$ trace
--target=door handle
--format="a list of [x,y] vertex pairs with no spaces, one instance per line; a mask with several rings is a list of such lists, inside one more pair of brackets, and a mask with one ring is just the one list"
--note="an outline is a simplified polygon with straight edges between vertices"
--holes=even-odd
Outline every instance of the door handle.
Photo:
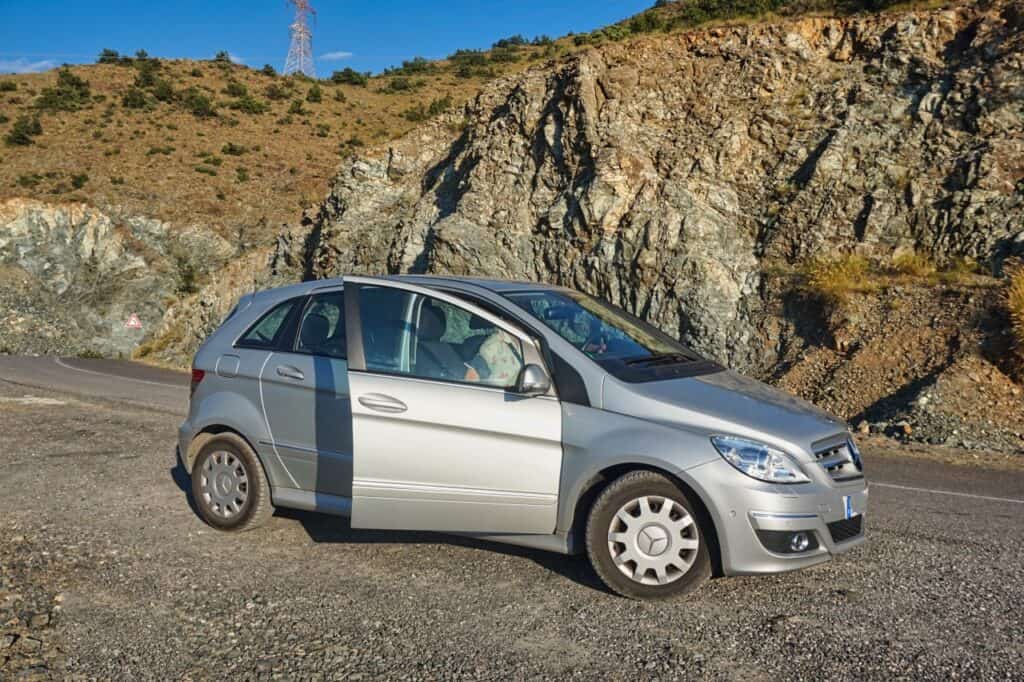
[[287,365],[283,365],[276,368],[276,372],[279,376],[300,381],[304,379],[304,375],[298,368]]
[[358,402],[365,407],[380,412],[395,414],[405,412],[408,408],[403,402],[390,396],[376,393],[372,393],[358,398]]

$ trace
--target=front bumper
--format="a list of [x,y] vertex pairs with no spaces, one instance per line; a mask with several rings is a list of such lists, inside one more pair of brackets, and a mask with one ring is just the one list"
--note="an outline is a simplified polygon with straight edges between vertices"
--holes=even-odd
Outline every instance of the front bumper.
[[[723,572],[727,575],[740,575],[776,573],[800,569],[830,560],[834,556],[864,543],[868,490],[865,479],[843,484],[830,484],[816,480],[806,484],[780,485],[759,482],[744,475],[723,460],[708,463],[687,471],[708,506],[716,527],[721,553]],[[817,545],[802,553],[779,553],[767,550],[756,531],[802,531],[813,535]],[[859,534],[850,537],[850,529],[856,527],[856,517],[860,517]]]

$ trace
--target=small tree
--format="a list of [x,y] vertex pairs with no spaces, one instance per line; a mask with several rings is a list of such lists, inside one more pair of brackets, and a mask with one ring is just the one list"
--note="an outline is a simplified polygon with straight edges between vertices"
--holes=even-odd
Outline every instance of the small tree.
[[309,89],[306,96],[306,101],[313,103],[320,103],[322,100],[322,91],[319,84],[314,83]]
[[22,115],[17,119],[8,133],[5,137],[5,143],[10,146],[25,146],[33,144],[35,136],[42,134],[42,128],[38,117],[30,117]]
[[119,64],[121,57],[118,51],[104,48],[99,54],[97,59],[97,63],[102,64]]
[[141,109],[147,107],[147,99],[144,91],[137,87],[130,87],[125,93],[122,99],[122,104],[125,108],[134,109]]
[[57,82],[55,86],[44,88],[35,102],[37,108],[53,111],[75,111],[88,105],[91,97],[90,85],[87,81],[77,76],[67,67],[62,67],[57,74]]
[[261,71],[262,74],[271,77],[276,77],[277,73],[274,67],[269,64],[265,64]]
[[369,78],[369,74],[364,74],[356,71],[350,67],[347,67],[340,71],[334,71],[331,77],[332,82],[339,84],[347,84],[365,87],[368,83]]
[[223,50],[216,53],[213,62],[220,64],[226,64],[228,65],[232,63],[231,57],[229,52]]

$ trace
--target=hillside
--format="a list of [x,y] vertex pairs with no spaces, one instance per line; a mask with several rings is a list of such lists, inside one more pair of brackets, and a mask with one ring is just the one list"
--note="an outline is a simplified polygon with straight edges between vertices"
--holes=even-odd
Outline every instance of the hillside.
[[99,64],[0,78],[0,133],[8,136],[18,119],[38,120],[42,131],[24,143],[0,145],[0,199],[22,197],[61,202],[84,202],[102,210],[124,215],[140,215],[180,225],[200,224],[244,245],[261,244],[272,238],[282,223],[295,221],[302,211],[320,202],[341,159],[361,147],[375,145],[405,133],[431,113],[454,107],[477,91],[482,82],[498,71],[515,68],[518,63],[495,63],[483,70],[459,72],[454,64],[411,63],[409,68],[366,80],[365,85],[271,75],[231,63],[131,59],[122,64]]
[[[591,47],[564,60],[503,77],[487,85],[457,118],[445,116],[343,165],[324,204],[300,226],[282,233],[257,280],[259,286],[353,272],[467,273],[558,282],[599,294],[646,318],[710,356],[808,397],[871,430],[936,442],[1019,451],[1024,407],[1019,388],[1008,378],[1011,337],[998,278],[1009,258],[1024,255],[1024,6],[1018,1],[842,18],[814,17],[645,36]],[[219,271],[216,283],[170,309],[160,333],[140,353],[165,362],[180,362],[230,305],[252,268]]]

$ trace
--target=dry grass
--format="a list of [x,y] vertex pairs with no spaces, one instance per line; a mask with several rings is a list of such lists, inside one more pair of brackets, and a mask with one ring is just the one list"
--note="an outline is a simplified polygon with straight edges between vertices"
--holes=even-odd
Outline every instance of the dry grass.
[[876,291],[879,287],[872,264],[867,258],[853,254],[847,254],[836,257],[814,259],[805,265],[802,272],[806,288],[815,295],[832,303],[844,303],[852,293],[866,293]]
[[934,261],[930,256],[914,251],[905,251],[897,253],[893,259],[892,266],[894,272],[899,275],[904,275],[913,278],[929,278],[937,272],[937,268]]
[[[3,77],[16,87],[0,92],[1,138],[22,115],[39,116],[42,130],[27,146],[0,145],[0,198],[25,197],[54,202],[82,201],[110,211],[147,215],[177,225],[202,224],[246,247],[269,243],[283,223],[296,223],[304,209],[320,204],[343,157],[402,135],[417,125],[402,114],[418,107],[430,112],[431,102],[450,97],[453,108],[472,97],[488,79],[526,68],[542,54],[539,48],[525,46],[517,62],[489,64],[489,71],[460,76],[454,64],[438,61],[413,79],[418,83],[408,91],[388,89],[396,75],[372,77],[365,86],[320,81],[321,101],[307,101],[311,82],[267,74],[243,66],[184,60],[162,60],[155,74],[175,91],[175,99],[164,101],[147,89],[142,107],[126,106],[125,95],[137,88],[138,67],[110,64],[72,66],[70,72],[89,83],[89,96],[77,110],[38,111],[39,94],[57,82],[57,71]],[[196,115],[184,101],[190,91],[213,104],[216,115]],[[218,159],[219,167],[201,171],[195,170],[209,157]],[[246,151],[224,156],[223,148]],[[301,113],[288,112],[299,100]]]
[[1004,303],[1008,317],[1013,348],[1014,360],[1013,365],[1018,379],[1024,379],[1024,264],[1018,261],[1007,267],[1007,282],[1004,294]]

